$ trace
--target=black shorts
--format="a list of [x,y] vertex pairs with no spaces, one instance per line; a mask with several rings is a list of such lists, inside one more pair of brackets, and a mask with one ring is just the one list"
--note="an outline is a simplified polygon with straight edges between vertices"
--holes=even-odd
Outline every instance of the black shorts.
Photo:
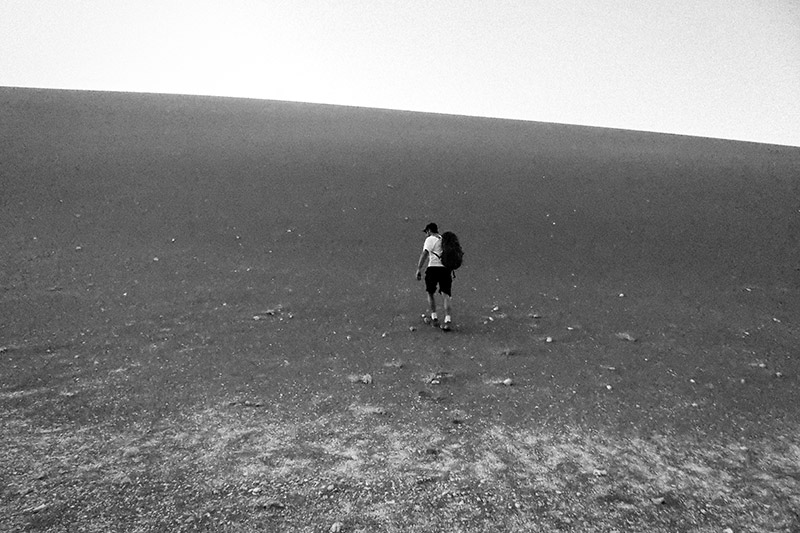
[[452,280],[451,271],[444,267],[438,267],[427,267],[425,274],[425,281],[426,291],[430,294],[436,293],[437,284],[440,292],[450,296],[451,294]]

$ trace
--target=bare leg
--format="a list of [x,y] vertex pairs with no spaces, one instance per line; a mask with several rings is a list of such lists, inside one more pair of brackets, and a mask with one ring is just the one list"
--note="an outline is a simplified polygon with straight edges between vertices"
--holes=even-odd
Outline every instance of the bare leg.
[[445,317],[450,317],[451,315],[451,297],[448,295],[443,293],[442,295],[443,301],[443,305],[445,312]]
[[429,306],[431,313],[436,313],[436,302],[433,293],[427,293],[428,297]]

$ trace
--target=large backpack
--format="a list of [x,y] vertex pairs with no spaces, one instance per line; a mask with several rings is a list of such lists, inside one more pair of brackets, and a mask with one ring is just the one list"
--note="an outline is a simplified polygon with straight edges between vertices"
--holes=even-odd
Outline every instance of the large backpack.
[[442,253],[440,258],[443,265],[448,269],[452,271],[456,270],[462,265],[463,259],[463,252],[457,236],[453,232],[447,231],[442,234]]

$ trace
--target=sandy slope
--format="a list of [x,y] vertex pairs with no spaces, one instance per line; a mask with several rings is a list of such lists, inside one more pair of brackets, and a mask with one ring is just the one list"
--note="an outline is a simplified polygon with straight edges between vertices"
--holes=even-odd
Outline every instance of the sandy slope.
[[[214,98],[0,89],[0,234],[5,250],[0,259],[0,366],[7,422],[48,417],[59,421],[156,420],[199,407],[250,401],[309,420],[359,408],[392,412],[397,426],[451,422],[453,409],[469,420],[500,421],[518,429],[599,427],[638,434],[684,432],[690,435],[757,439],[775,433],[794,439],[797,425],[798,256],[800,149],[592,128],[311,105]],[[413,276],[425,222],[458,232],[467,255],[455,284],[457,332],[446,335],[418,324],[425,297]],[[370,373],[374,386],[362,387],[350,378]],[[440,388],[429,383],[438,373],[445,377]],[[509,377],[514,387],[496,385]]]
[[[700,345],[713,345],[716,329],[761,329],[761,314],[774,315],[793,336],[797,302],[800,149],[579,127],[298,104],[212,98],[3,89],[2,94],[2,237],[7,249],[2,262],[4,301],[3,344],[21,343],[30,334],[47,335],[50,328],[112,327],[169,312],[196,321],[195,311],[235,306],[246,317],[278,305],[291,306],[296,315],[322,322],[319,331],[304,323],[310,339],[324,340],[336,329],[368,327],[379,333],[408,328],[425,308],[420,285],[412,280],[425,222],[432,220],[460,234],[468,256],[455,286],[457,317],[462,332],[480,333],[493,306],[518,310],[522,339],[529,338],[530,314],[559,315],[552,336],[574,335],[580,325],[589,339],[606,338],[628,328],[667,338],[699,330]],[[764,309],[750,306],[755,287]],[[791,356],[788,346],[774,355]]]

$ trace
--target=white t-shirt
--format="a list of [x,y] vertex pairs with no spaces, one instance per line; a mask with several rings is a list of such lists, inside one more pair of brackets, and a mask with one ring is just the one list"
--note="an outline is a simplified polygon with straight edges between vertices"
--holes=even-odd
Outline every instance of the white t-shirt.
[[443,267],[443,265],[440,258],[442,254],[442,238],[438,235],[432,235],[427,237],[424,243],[424,250],[429,251],[429,256],[428,267]]

